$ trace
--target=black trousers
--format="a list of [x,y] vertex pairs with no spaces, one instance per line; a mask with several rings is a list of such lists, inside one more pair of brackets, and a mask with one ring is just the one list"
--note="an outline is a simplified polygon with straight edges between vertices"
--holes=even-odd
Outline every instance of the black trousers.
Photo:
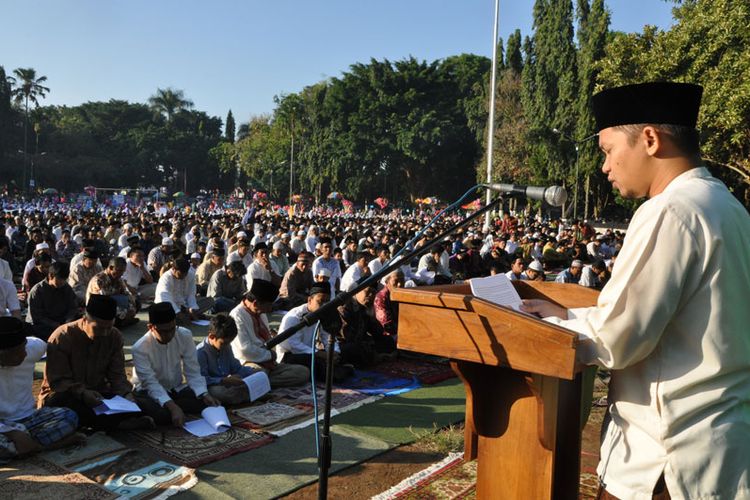
[[[161,405],[144,391],[137,391],[135,395],[136,402],[145,414],[152,417],[157,425],[171,425],[171,414],[167,408]],[[170,397],[186,414],[200,415],[207,405],[199,398],[195,394],[191,388],[187,387],[178,392],[174,390],[168,392]]]
[[[311,370],[311,358],[310,354],[295,354],[288,352],[284,354],[282,362],[288,364],[295,364],[304,366]],[[326,376],[326,369],[327,367],[325,358],[320,358],[316,356],[314,360],[314,368],[316,381],[325,382]],[[341,382],[350,377],[353,373],[350,367],[346,367],[338,365],[334,365],[333,370],[333,382]]]

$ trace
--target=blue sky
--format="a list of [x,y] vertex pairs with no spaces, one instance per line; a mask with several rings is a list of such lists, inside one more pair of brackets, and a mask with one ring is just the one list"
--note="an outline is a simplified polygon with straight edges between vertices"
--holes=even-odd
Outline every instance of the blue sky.
[[[238,122],[247,121],[251,115],[273,111],[273,95],[297,91],[324,78],[340,76],[354,62],[367,62],[370,58],[398,60],[410,56],[429,61],[464,52],[491,56],[494,0],[381,0],[377,1],[335,0],[0,0],[0,62],[9,74],[16,67],[32,67],[47,78],[51,92],[43,104],[75,105],[88,101],[119,99],[144,103],[160,86],[182,89],[198,110],[224,118],[231,107]],[[672,24],[671,3],[661,0],[608,0],[613,29],[634,32],[649,24],[666,29]],[[524,36],[531,33],[533,0],[500,0],[500,35],[504,38],[518,27]]]

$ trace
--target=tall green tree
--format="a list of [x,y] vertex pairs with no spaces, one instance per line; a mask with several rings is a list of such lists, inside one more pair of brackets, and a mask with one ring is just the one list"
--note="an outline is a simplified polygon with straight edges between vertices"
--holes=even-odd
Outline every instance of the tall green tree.
[[513,71],[520,76],[523,68],[522,39],[520,30],[516,29],[513,33],[510,34],[507,41],[506,56],[506,61],[505,66]]
[[232,113],[231,108],[227,114],[225,126],[225,140],[230,143],[234,143],[236,135],[236,127],[235,120]]
[[662,31],[647,25],[642,33],[630,34],[617,33],[607,45],[606,52],[607,57],[600,61],[599,86],[606,88],[623,84],[654,80],[674,80],[701,84],[705,88],[698,124],[701,135],[703,156],[714,173],[724,180],[740,200],[750,207],[750,78],[750,28],[750,7],[747,3],[728,0],[683,0],[673,10],[675,23],[669,31]]
[[148,102],[154,112],[165,117],[168,123],[172,122],[175,115],[179,112],[184,110],[188,110],[193,107],[193,102],[186,98],[183,91],[170,88],[163,89],[158,88],[156,94],[150,97]]
[[19,104],[23,102],[25,120],[24,121],[24,190],[26,186],[26,175],[28,160],[28,139],[29,117],[29,104],[31,102],[36,107],[40,98],[44,98],[51,89],[41,84],[47,81],[47,76],[41,76],[37,77],[36,70],[32,68],[18,68],[13,71],[15,76],[10,78],[15,87],[12,91],[15,102]]
[[587,140],[595,131],[595,122],[592,110],[591,100],[594,93],[599,71],[598,64],[605,56],[605,49],[608,37],[610,16],[604,4],[604,0],[593,0],[589,5],[589,0],[578,0],[577,6],[578,32],[578,95],[576,104],[577,122],[574,132],[575,141],[585,141],[578,144],[577,159],[579,178],[584,182],[584,218],[590,214],[590,198],[593,194],[593,216],[598,217],[611,192],[611,188],[605,176],[600,172],[601,156],[596,139]]

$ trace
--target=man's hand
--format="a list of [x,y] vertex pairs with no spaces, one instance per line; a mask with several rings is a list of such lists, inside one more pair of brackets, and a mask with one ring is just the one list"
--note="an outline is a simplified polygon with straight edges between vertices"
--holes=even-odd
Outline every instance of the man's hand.
[[568,317],[567,309],[545,300],[537,299],[523,299],[521,307],[521,311],[532,314],[535,314],[542,318],[549,317],[557,317],[561,319],[567,319]]
[[102,395],[96,391],[90,390],[84,390],[81,395],[81,399],[84,404],[89,407],[93,408],[101,404],[103,399]]
[[13,430],[4,434],[14,443],[18,455],[23,456],[32,454],[42,450],[43,448],[40,444],[31,437],[31,435],[25,432],[17,430]]
[[221,402],[208,393],[205,393],[202,397],[203,402],[207,405],[210,406],[221,406]]
[[172,400],[170,400],[164,405],[170,413],[173,426],[180,428],[184,426],[185,422],[185,415],[182,409]]
[[235,386],[239,386],[244,385],[244,383],[243,379],[236,375],[229,375],[222,380],[222,385],[226,387]]

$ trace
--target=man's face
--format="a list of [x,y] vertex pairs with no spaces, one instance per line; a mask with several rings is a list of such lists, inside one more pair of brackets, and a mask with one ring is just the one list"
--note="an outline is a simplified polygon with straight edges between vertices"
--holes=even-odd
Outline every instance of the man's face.
[[249,301],[243,298],[243,302],[247,309],[249,309],[253,314],[270,313],[272,310],[272,302],[257,301]]
[[363,257],[357,260],[357,264],[363,271],[366,267],[367,269],[367,259]]
[[115,265],[110,265],[107,269],[107,273],[109,274],[111,278],[116,279],[120,279],[123,275],[125,271],[125,266]]
[[296,266],[299,271],[303,272],[307,271],[310,267],[310,263],[311,264],[309,259],[300,259],[296,261]]
[[535,270],[531,269],[527,269],[526,273],[530,280],[534,280],[539,276],[539,272]]
[[268,253],[266,249],[260,249],[262,250],[258,250],[255,254],[255,259],[259,262],[265,265],[268,261]]
[[84,331],[91,340],[100,337],[105,337],[109,336],[114,325],[114,319],[110,320],[104,320],[97,318],[89,318],[88,316],[84,316],[83,322],[84,328],[83,326]]
[[385,262],[386,260],[390,258],[390,250],[386,249],[379,252],[378,256],[381,261],[381,262]]
[[82,259],[82,263],[85,268],[87,269],[91,269],[95,264],[96,260],[92,258],[88,257],[86,257]]
[[49,272],[50,264],[49,262],[45,262],[38,264],[36,267],[42,274],[46,276]]
[[515,259],[512,265],[512,269],[513,273],[518,274],[522,273],[523,272],[524,266],[522,259],[518,258],[520,259]]
[[329,300],[329,294],[318,293],[308,297],[307,303],[309,312],[314,312],[316,311]]
[[404,276],[400,275],[391,275],[386,282],[386,285],[390,291],[397,288],[401,288],[404,286],[405,282]]
[[224,261],[223,257],[218,255],[212,254],[210,259],[212,264],[216,266],[218,266],[223,265]]
[[602,129],[599,135],[599,146],[606,157],[602,166],[602,172],[606,174],[614,189],[618,190],[623,198],[641,198],[649,194],[649,190],[653,179],[653,166],[647,160],[648,156],[645,149],[642,133],[638,137],[635,143],[631,145],[625,132],[612,128]]
[[368,287],[356,293],[355,298],[359,304],[363,306],[368,307],[372,305],[375,295],[375,291],[373,287]]
[[581,271],[582,268],[577,266],[573,267],[570,267],[570,271],[573,276],[577,276],[580,275]]
[[324,259],[329,259],[331,255],[332,247],[331,243],[324,243],[320,245],[321,254]]
[[66,280],[54,276],[50,274],[49,276],[48,274],[48,283],[55,288],[60,288],[66,284]]
[[183,279],[187,276],[187,272],[184,272],[176,268],[173,268],[173,275],[175,279],[181,280]]
[[144,259],[144,252],[139,250],[131,254],[131,262],[136,265],[139,266],[143,265]]
[[156,325],[149,323],[148,328],[151,333],[157,341],[161,344],[167,344],[174,338],[176,331],[176,320],[171,320],[173,321]]
[[13,367],[18,366],[26,359],[26,340],[21,344],[11,348],[0,350],[0,366],[5,367]]

